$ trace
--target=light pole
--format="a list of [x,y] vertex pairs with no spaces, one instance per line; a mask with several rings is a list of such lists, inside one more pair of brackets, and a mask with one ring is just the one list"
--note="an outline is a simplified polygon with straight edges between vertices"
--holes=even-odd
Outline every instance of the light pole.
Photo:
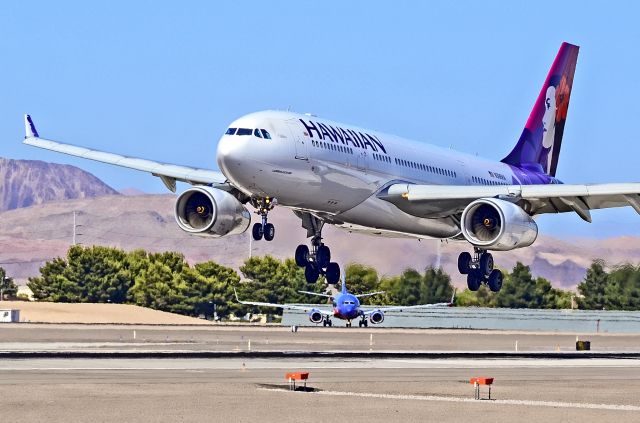
[[76,239],[77,235],[82,235],[81,233],[77,233],[77,228],[82,226],[83,225],[79,224],[76,223],[77,219],[77,212],[75,211],[73,211],[73,230],[72,245],[77,245],[77,243]]

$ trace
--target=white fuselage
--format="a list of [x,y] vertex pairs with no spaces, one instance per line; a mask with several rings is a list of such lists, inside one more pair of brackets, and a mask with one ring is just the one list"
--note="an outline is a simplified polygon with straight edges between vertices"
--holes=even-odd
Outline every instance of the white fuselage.
[[427,216],[419,218],[403,212],[394,205],[376,196],[392,183],[410,183],[432,185],[509,185],[525,176],[516,174],[510,166],[427,144],[331,121],[308,115],[276,111],[263,111],[243,116],[230,124],[229,128],[266,129],[272,139],[250,135],[223,135],[218,144],[217,159],[219,167],[231,184],[249,196],[277,198],[279,205],[302,211],[309,211],[335,225],[353,231],[362,231],[379,235],[445,238],[454,237],[460,233],[459,223],[453,216],[460,212],[459,205],[436,202],[429,207]]

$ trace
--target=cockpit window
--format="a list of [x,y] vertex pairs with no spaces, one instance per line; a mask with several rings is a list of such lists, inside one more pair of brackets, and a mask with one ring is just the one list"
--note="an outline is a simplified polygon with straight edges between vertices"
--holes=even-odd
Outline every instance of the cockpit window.
[[269,132],[264,129],[261,129],[262,134],[265,139],[271,139],[271,137],[269,133]]
[[252,129],[246,128],[238,128],[236,135],[242,136],[251,135],[252,135],[253,131]]
[[254,132],[254,136],[259,137],[257,138],[262,138],[261,132],[260,130],[256,128],[253,132]]
[[230,128],[232,127],[228,128],[225,134],[228,135],[234,135],[236,132],[237,128]]

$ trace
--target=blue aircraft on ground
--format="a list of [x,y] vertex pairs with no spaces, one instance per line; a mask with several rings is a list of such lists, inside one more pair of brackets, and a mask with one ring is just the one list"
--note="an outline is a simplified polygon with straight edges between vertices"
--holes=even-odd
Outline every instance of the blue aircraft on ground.
[[408,306],[393,306],[383,307],[369,306],[365,309],[361,308],[359,299],[384,293],[384,291],[373,292],[362,294],[352,294],[347,290],[345,277],[343,273],[341,292],[336,295],[327,294],[305,291],[298,292],[327,298],[331,301],[332,309],[313,306],[259,302],[241,301],[235,292],[236,299],[240,304],[257,306],[262,307],[269,307],[293,310],[300,310],[306,312],[310,321],[316,324],[322,323],[325,326],[332,326],[332,317],[347,321],[346,326],[351,328],[351,321],[360,318],[358,323],[360,327],[367,327],[369,321],[373,324],[380,324],[384,321],[385,313],[395,311],[402,311],[407,309],[449,307],[453,305],[455,293],[450,302],[437,303]]

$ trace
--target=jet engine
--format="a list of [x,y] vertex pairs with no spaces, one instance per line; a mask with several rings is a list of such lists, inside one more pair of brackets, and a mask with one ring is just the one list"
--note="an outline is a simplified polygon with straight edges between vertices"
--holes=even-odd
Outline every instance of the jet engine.
[[475,201],[468,205],[463,212],[461,220],[461,232],[468,242],[475,246],[485,249],[506,251],[531,245],[537,239],[538,227],[534,220],[519,206],[510,202],[493,198],[483,198]]
[[309,319],[312,323],[317,324],[321,323],[323,321],[323,317],[322,313],[318,310],[316,309],[312,309],[308,314]]
[[375,310],[370,314],[369,319],[372,324],[379,324],[383,322],[384,320],[384,313],[380,310]]
[[177,199],[175,209],[175,218],[180,229],[192,234],[211,237],[220,237],[228,235],[240,234],[246,231],[251,221],[251,216],[248,210],[232,195],[225,191],[207,186],[195,186],[182,193]]

